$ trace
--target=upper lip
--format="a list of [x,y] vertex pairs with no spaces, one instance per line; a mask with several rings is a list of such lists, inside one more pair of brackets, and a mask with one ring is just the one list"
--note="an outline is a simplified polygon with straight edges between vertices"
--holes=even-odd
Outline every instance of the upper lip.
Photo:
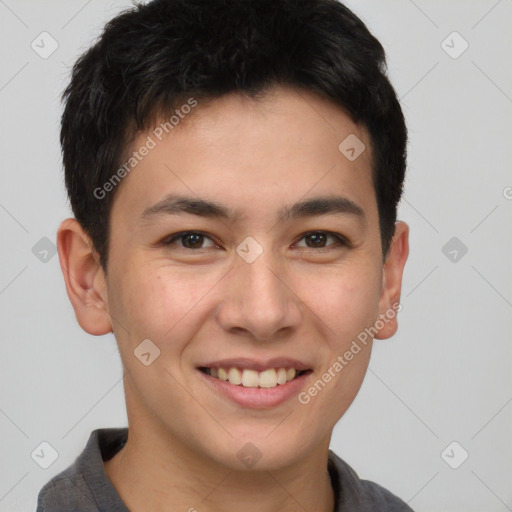
[[301,361],[292,358],[284,357],[278,357],[265,360],[257,360],[249,358],[233,358],[206,362],[197,366],[200,368],[230,368],[251,369],[260,372],[272,368],[294,368],[298,370],[306,370],[311,369],[311,366]]

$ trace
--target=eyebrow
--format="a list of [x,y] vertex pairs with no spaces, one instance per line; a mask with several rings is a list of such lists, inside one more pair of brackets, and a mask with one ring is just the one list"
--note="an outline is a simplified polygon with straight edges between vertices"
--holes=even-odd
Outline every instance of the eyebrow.
[[[185,213],[207,218],[216,218],[234,222],[243,216],[242,211],[231,209],[224,205],[215,201],[201,198],[174,194],[170,194],[160,201],[144,210],[139,220],[148,220],[166,215],[177,215]],[[363,208],[348,198],[341,196],[328,195],[316,197],[298,202],[290,206],[286,206],[280,209],[277,216],[277,221],[323,215],[333,215],[340,214],[353,216],[363,221],[367,220]]]

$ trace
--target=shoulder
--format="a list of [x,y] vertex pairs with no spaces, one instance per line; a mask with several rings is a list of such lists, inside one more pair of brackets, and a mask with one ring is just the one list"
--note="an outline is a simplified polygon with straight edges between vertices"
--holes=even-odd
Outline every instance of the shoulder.
[[97,429],[91,433],[88,442],[82,452],[70,466],[55,476],[42,487],[38,495],[36,512],[96,512],[102,509],[125,512],[126,510],[115,490],[106,476],[102,462],[118,450],[126,441],[127,429]]
[[69,512],[73,510],[98,510],[97,504],[95,503],[85,480],[77,471],[77,464],[76,462],[65,470],[55,476],[42,487],[39,493],[37,503],[37,512]]
[[335,512],[355,511],[360,512],[368,512],[376,510],[380,512],[414,512],[405,502],[385,488],[374,482],[360,479],[356,472],[344,461],[333,452],[329,450],[329,469],[336,497],[337,508]]

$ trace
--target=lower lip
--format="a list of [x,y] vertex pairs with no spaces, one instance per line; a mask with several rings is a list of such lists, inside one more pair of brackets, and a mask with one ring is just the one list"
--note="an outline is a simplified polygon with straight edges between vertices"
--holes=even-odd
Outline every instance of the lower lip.
[[197,369],[208,385],[212,386],[215,391],[230,399],[234,402],[243,407],[259,409],[263,409],[275,407],[283,403],[292,397],[298,395],[300,391],[304,386],[306,378],[311,374],[306,373],[282,385],[278,385],[272,388],[263,388],[255,387],[251,388],[240,385],[234,385],[228,382],[211,376]]

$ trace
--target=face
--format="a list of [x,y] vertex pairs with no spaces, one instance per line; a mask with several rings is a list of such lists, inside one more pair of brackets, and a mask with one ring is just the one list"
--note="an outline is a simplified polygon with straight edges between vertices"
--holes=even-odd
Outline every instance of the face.
[[[129,419],[141,431],[151,431],[203,457],[232,468],[242,468],[239,451],[247,450],[250,441],[262,455],[259,468],[270,469],[291,464],[298,453],[327,447],[333,427],[354,400],[366,372],[371,350],[371,337],[360,336],[387,312],[398,293],[404,258],[387,280],[383,264],[376,199],[371,176],[371,141],[364,127],[354,124],[342,109],[311,93],[279,87],[258,103],[234,94],[209,102],[199,102],[192,114],[160,141],[149,129],[134,141],[133,150],[142,146],[150,135],[157,143],[118,187],[111,214],[111,232],[105,300],[127,376],[125,386]],[[357,159],[348,159],[337,147],[352,133],[367,147]],[[379,334],[387,338],[397,322],[391,319]]]

